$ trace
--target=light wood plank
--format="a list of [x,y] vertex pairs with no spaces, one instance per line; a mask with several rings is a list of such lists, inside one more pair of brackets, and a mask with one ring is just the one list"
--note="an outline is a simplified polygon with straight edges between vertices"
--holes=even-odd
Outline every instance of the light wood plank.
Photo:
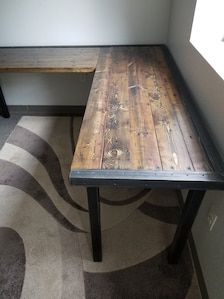
[[27,72],[38,73],[36,72],[48,73],[55,72],[53,73],[92,72],[95,70],[99,53],[99,48],[76,48],[0,48],[0,72],[18,72],[22,73]]

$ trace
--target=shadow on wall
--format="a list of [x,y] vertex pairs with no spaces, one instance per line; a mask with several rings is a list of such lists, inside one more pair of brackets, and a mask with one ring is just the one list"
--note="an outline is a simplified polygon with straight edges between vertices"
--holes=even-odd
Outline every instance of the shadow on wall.
[[74,74],[5,74],[1,74],[0,80],[3,91],[8,105],[85,105],[87,101],[92,83],[94,73],[80,74],[76,73]]

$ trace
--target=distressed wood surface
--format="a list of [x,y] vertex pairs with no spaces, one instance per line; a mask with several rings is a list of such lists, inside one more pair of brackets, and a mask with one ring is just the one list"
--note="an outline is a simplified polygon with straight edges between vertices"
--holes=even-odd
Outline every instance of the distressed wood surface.
[[75,48],[0,48],[0,72],[30,72],[37,73],[35,72],[57,73],[88,72],[92,72],[95,70],[97,62],[99,50],[98,48],[82,48],[79,47]]
[[71,169],[73,171],[81,169],[85,170],[100,169],[136,170],[204,172],[213,171],[186,109],[182,102],[171,73],[167,65],[162,47],[143,46],[135,47],[128,47],[105,47],[100,49],[96,70],[79,137]]

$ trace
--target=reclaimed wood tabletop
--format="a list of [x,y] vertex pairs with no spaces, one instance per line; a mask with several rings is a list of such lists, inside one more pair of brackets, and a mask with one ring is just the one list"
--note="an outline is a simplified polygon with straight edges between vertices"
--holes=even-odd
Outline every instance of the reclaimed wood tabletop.
[[73,161],[71,170],[98,170],[102,169],[115,170],[137,170],[170,171],[207,172],[211,170],[211,165],[200,142],[199,137],[194,128],[187,110],[182,101],[169,68],[166,62],[162,48],[158,46],[139,46],[134,47],[105,47],[100,49],[94,78]]
[[[185,179],[193,181],[197,179],[204,181],[223,181],[223,177],[216,176],[218,167],[223,169],[223,163],[216,159],[217,154],[212,145],[205,146],[206,136],[204,138],[205,142],[201,142],[202,137],[193,123],[191,115],[180,91],[176,80],[168,62],[166,53],[163,46],[109,46],[107,47],[52,47],[0,48],[0,72],[42,72],[53,73],[94,72],[94,77],[88,101],[71,168],[71,179],[82,176],[88,171],[109,171],[113,178],[119,176],[123,170],[130,177],[130,170],[147,177],[151,172],[151,177],[162,174],[164,179],[164,173],[175,175],[184,174]],[[195,178],[189,175],[196,174]]]

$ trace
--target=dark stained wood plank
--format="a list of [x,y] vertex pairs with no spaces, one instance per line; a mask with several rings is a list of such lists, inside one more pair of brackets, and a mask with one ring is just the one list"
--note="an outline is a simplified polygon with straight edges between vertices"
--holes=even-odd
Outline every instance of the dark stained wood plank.
[[130,56],[128,66],[128,80],[129,102],[130,124],[130,140],[131,138],[130,147],[131,159],[132,163],[132,167],[135,169],[141,169],[143,165],[140,142],[138,134],[138,128],[140,124],[141,119],[139,113],[137,95],[137,85],[136,80],[137,76],[136,67],[136,63],[132,54],[133,50],[131,47],[129,50]]
[[149,101],[147,86],[146,81],[147,71],[147,67],[144,61],[144,51],[147,51],[147,48],[137,47],[129,50],[130,55],[129,60],[129,90],[130,114],[131,136],[131,157],[135,162],[133,166],[137,169],[161,169],[161,162],[153,120],[151,108]]
[[81,128],[80,134],[78,140],[72,165],[73,170],[76,168],[81,169],[100,169],[102,164],[103,150],[104,149],[105,121],[108,98],[108,86],[110,78],[111,60],[111,48],[101,48],[99,56],[97,66],[91,90],[84,117]]
[[0,72],[44,72],[48,73],[51,72],[57,73],[76,72],[92,72],[95,70],[97,62],[99,52],[99,48],[80,48],[75,48],[0,48]]
[[[173,165],[174,169],[181,170],[190,171],[194,170],[192,162],[188,151],[178,122],[175,116],[168,94],[161,76],[160,68],[156,59],[156,52],[155,48],[151,48],[150,51],[153,56],[153,65],[156,82],[158,94],[158,99],[161,105],[164,109],[164,115],[162,121],[163,126],[167,131],[167,140],[170,145],[171,150],[174,163]],[[170,168],[163,167],[164,170],[170,170]],[[162,152],[161,154],[162,162],[163,162]],[[158,110],[162,110],[161,108]],[[161,138],[158,139],[161,140]]]
[[152,111],[152,112],[159,150],[162,164],[162,169],[167,170],[173,170],[179,168],[179,164],[177,158],[176,150],[171,133],[169,122],[169,117],[164,100],[165,97],[162,86],[160,86],[157,76],[156,70],[156,66],[154,60],[154,55],[149,48],[145,55],[145,59],[147,79],[146,83],[148,95]]
[[169,125],[167,121],[168,117],[167,114],[166,109],[163,102],[163,94],[161,100],[161,93],[158,89],[157,82],[155,78],[152,82],[148,82],[148,86],[153,86],[152,91],[149,95],[150,96],[150,100],[152,112],[154,120],[155,128],[161,160],[162,166],[163,169],[167,170],[178,169],[178,161],[176,155],[175,146],[173,142],[171,134]]
[[131,168],[130,153],[130,135],[129,112],[128,85],[127,66],[128,64],[127,49],[123,47],[116,47],[112,53],[112,64],[111,71],[108,88],[108,97],[106,117],[105,121],[104,142],[104,151],[102,168],[109,169],[127,169]]
[[190,157],[195,171],[211,171],[212,169],[210,163],[209,164],[204,150],[201,144],[199,136],[196,133],[191,120],[188,112],[186,108],[183,104],[180,97],[178,90],[175,85],[172,75],[167,65],[165,58],[164,53],[160,47],[155,47],[155,51],[159,68],[162,80],[165,87],[170,100],[171,106],[174,116],[177,120],[180,128]]

